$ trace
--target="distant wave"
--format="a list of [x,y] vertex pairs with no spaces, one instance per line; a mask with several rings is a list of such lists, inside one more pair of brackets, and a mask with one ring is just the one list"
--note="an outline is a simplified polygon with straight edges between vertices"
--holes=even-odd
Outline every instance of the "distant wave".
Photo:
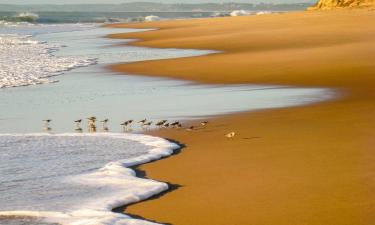
[[24,22],[33,23],[37,23],[39,18],[39,15],[35,13],[26,12],[22,12],[12,16],[4,16],[0,17],[0,21],[11,22]]
[[38,20],[39,16],[39,15],[35,13],[23,12],[24,13],[20,13],[13,17],[16,21],[23,22],[36,22]]

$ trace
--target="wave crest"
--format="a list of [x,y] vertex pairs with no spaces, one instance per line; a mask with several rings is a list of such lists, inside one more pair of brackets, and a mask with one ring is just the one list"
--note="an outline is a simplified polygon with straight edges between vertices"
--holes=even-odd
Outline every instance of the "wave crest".
[[35,13],[25,12],[23,12],[18,14],[15,16],[11,18],[13,18],[15,22],[28,22],[32,23],[37,21],[39,19],[39,15]]

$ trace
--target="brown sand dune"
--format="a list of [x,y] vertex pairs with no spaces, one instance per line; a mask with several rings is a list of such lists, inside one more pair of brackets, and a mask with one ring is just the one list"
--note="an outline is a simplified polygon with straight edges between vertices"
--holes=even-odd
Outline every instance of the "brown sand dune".
[[[220,50],[225,53],[199,57],[143,62],[112,66],[114,70],[130,73],[170,77],[208,83],[240,83],[285,84],[305,86],[335,88],[340,97],[336,100],[307,106],[242,113],[214,118],[206,128],[193,131],[175,130],[155,131],[151,134],[173,139],[187,145],[180,153],[167,159],[141,166],[147,173],[148,177],[181,185],[183,186],[159,198],[130,206],[125,211],[155,221],[180,225],[325,225],[348,225],[375,224],[375,25],[375,11],[365,10],[343,10],[331,12],[312,12],[240,17],[157,22],[151,23],[113,25],[117,27],[127,27],[144,28],[157,27],[162,29],[149,32],[112,35],[113,38],[135,38],[143,40],[132,44],[139,46],[187,48]],[[238,135],[231,141],[223,136],[230,131],[236,131]]]

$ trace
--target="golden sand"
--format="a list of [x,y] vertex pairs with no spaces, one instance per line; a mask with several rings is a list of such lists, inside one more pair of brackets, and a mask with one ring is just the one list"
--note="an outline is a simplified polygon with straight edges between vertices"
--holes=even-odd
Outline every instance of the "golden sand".
[[[179,225],[319,225],[351,225],[374,224],[375,218],[375,28],[375,10],[342,10],[330,12],[308,12],[229,18],[201,19],[133,24],[113,25],[117,27],[150,28],[157,27],[161,30],[148,32],[112,35],[113,38],[135,38],[143,40],[131,44],[141,46],[205,49],[220,50],[224,53],[198,57],[133,63],[113,66],[113,70],[136,74],[170,77],[208,83],[284,84],[317,87],[328,87],[337,90],[338,96],[337,100],[299,107],[241,113],[214,118],[207,127],[190,132],[183,130],[152,131],[151,134],[172,139],[186,145],[180,154],[141,167],[150,178],[182,185],[177,189],[159,198],[130,206],[125,211],[158,222]],[[223,135],[234,130],[238,135],[231,141]]]

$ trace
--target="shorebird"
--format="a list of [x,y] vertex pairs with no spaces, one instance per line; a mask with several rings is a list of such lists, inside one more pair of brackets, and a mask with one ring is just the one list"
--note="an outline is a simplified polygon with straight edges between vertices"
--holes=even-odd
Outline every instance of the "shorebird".
[[155,125],[159,127],[159,128],[164,125],[167,121],[168,120],[164,120],[157,122]]
[[124,131],[127,125],[127,122],[124,122],[120,124],[122,127],[123,125]]
[[130,120],[126,121],[127,125],[131,125],[134,121],[133,120]]
[[143,130],[147,130],[153,123],[152,121],[148,121],[150,122],[146,122],[141,125],[141,127]]
[[82,119],[77,120],[73,121],[76,123],[76,129],[74,130],[81,132],[82,132],[82,129],[80,128],[80,124],[82,121]]
[[227,138],[235,138],[233,137],[237,134],[235,132],[231,132],[225,135]]
[[126,127],[132,124],[133,122],[133,120],[129,120],[127,121],[126,121],[119,125],[121,125]]
[[86,119],[88,119],[88,131],[92,133],[95,132],[96,132],[96,123],[95,125],[96,121],[96,117],[92,116]]
[[151,121],[148,122],[143,124],[145,126],[151,126],[153,122]]
[[105,119],[99,122],[106,124],[104,123],[108,123],[109,119]]
[[131,124],[133,121],[134,120],[130,120],[126,121],[120,124],[122,127],[123,125],[123,131],[125,132],[129,131],[128,128],[129,124],[130,126]]
[[209,122],[208,121],[205,121],[201,122],[202,127],[203,126],[206,126]]
[[179,125],[181,123],[177,121],[172,123],[171,122],[170,126],[175,127]]
[[49,123],[53,120],[49,119],[43,120],[44,122],[44,128],[43,128],[45,132],[48,132],[52,130],[52,129],[53,128],[49,127]]
[[193,126],[191,126],[185,130],[190,131],[194,130],[195,127]]
[[90,121],[94,121],[95,122],[96,121],[96,117],[92,116],[88,118],[86,118]]
[[165,128],[167,128],[171,125],[169,123],[165,123],[163,126]]
[[49,124],[52,120],[50,119],[46,119],[42,121],[45,122],[45,126],[48,126]]
[[109,123],[109,119],[105,119],[99,122],[103,123],[102,124],[102,132],[108,132],[109,130],[108,126],[107,125],[108,121]]
[[143,124],[146,123],[147,119],[144,119],[138,122],[139,123]]

